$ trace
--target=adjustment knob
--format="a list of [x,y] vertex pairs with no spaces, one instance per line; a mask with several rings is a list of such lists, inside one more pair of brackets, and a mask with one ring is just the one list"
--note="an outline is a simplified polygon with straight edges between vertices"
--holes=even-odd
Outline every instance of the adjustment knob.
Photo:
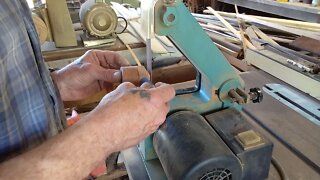
[[261,89],[256,87],[257,88],[251,88],[249,93],[250,97],[250,100],[254,103],[258,103],[262,102],[263,98],[263,94]]

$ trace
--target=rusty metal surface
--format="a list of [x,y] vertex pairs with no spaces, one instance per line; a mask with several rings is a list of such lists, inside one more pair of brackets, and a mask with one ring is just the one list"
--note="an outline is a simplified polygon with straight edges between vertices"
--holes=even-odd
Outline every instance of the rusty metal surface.
[[[273,155],[283,167],[289,179],[320,179],[320,172],[319,168],[320,164],[320,127],[306,119],[302,116],[278,101],[269,95],[264,93],[265,96],[263,102],[259,104],[249,104],[244,107],[244,112],[253,119],[252,122],[256,127],[264,132],[273,142],[275,146]],[[261,71],[253,71],[246,73],[244,73],[240,76],[245,80],[247,88],[259,86],[260,87],[268,83],[276,83],[290,86],[283,82]],[[271,174],[270,177],[275,176]]]
[[187,2],[189,10],[192,12],[196,13],[200,13],[205,9],[206,9],[207,6],[211,6],[212,5],[212,1],[210,0],[188,0]]
[[303,50],[308,51],[317,55],[320,55],[320,41],[310,38],[302,36],[303,37],[299,37],[293,41],[290,45],[296,48]]

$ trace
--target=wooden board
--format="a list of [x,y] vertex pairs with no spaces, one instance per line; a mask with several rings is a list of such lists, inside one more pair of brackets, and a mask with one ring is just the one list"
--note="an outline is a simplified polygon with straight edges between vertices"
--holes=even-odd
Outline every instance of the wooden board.
[[156,39],[157,39],[165,45],[165,46],[173,48],[174,46],[172,42],[167,38],[169,37],[156,35]]
[[261,43],[257,42],[256,39],[259,39],[257,35],[253,29],[252,27],[248,27],[245,31],[247,36],[248,36],[253,45],[254,46],[258,49],[263,49],[263,46],[261,46]]
[[284,81],[298,89],[308,94],[311,96],[320,100],[320,85],[319,81],[314,78],[310,77],[310,75],[302,72],[299,72],[294,69],[284,65],[281,63],[286,63],[288,58],[282,56],[267,50],[263,50],[257,51],[249,50],[246,52],[246,56],[245,60],[251,64],[278,78]]
[[251,27],[258,36],[262,39],[273,45],[280,45],[274,41],[274,40],[269,37],[258,28],[255,26],[251,26]]
[[229,29],[218,26],[213,24],[208,24],[210,23],[206,24],[199,23],[201,27],[202,25],[203,28],[207,28],[210,29],[224,32],[229,31]]
[[236,30],[233,26],[229,25],[231,24],[229,23],[221,16],[214,10],[210,7],[207,7],[209,11],[217,17],[226,27],[228,29],[233,33],[235,34],[238,39],[242,39],[241,36],[240,32]]
[[64,47],[77,46],[77,41],[75,31],[74,31],[70,15],[65,0],[47,0],[46,2],[47,6],[50,23],[52,32],[56,47]]
[[187,61],[183,61],[178,64],[164,67],[158,68],[153,70],[152,75],[152,82],[164,82],[170,84],[172,84],[184,82],[188,81],[193,80],[196,78],[196,74],[197,72],[193,65],[191,64]]
[[134,36],[130,33],[120,33],[122,34],[118,34],[118,36],[121,41],[126,44],[131,44],[140,43],[141,41],[139,40]]
[[318,40],[317,40],[303,36],[294,40],[290,45],[301,50],[303,50],[311,52],[317,55],[320,55],[320,41]]
[[[66,48],[61,49],[63,48],[58,49],[54,47],[53,47],[51,43],[48,43],[45,51],[43,51],[43,55],[44,59],[46,62],[72,58],[77,58],[81,56],[87,51],[93,48],[91,47],[84,47]],[[104,45],[96,46],[95,49],[107,50],[112,51],[120,51],[128,49],[125,46],[118,38],[115,43],[116,44],[112,46]],[[130,46],[132,49],[137,48],[141,48],[146,46],[142,43],[138,43],[136,44],[131,44]],[[47,41],[46,43],[43,45],[46,45]]]
[[238,59],[227,53],[222,51],[222,52],[224,56],[232,66],[236,67],[236,68],[241,70],[242,71],[248,71],[252,68],[243,60]]
[[[247,16],[266,21],[284,25],[285,26],[291,27],[308,30],[313,31],[320,31],[320,24],[318,23],[314,23],[302,21],[285,19],[279,18],[275,18],[262,16],[250,15],[247,14]],[[236,13],[225,12],[221,11],[217,11],[221,16],[226,17],[232,18],[236,18]],[[210,15],[210,11],[206,10],[204,10],[204,13],[209,13]]]
[[320,33],[317,33],[309,31],[287,27],[274,23],[269,22],[261,20],[248,16],[242,14],[238,14],[240,15],[236,15],[239,17],[250,22],[258,23],[259,24],[272,28],[276,29],[290,33],[301,36],[306,36],[310,38],[317,39],[319,40],[320,38]]
[[[168,52],[158,40],[159,39],[154,38],[151,38],[151,49],[153,53],[162,54],[168,53]],[[145,42],[147,38],[144,34],[142,30],[143,26],[142,28],[141,24],[136,21],[130,21],[129,24],[140,37],[144,42]]]
[[279,43],[285,43],[290,44],[293,40],[281,37],[273,36],[271,36],[269,35],[270,38],[275,41]]

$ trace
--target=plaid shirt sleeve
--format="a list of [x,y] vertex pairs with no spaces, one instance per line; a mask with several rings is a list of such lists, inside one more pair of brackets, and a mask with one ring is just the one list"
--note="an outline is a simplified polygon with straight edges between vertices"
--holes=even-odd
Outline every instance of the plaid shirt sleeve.
[[29,8],[25,0],[1,0],[0,5],[0,99],[0,162],[38,145],[49,138],[63,130],[65,126],[65,120],[62,103],[45,64],[43,60],[38,39]]

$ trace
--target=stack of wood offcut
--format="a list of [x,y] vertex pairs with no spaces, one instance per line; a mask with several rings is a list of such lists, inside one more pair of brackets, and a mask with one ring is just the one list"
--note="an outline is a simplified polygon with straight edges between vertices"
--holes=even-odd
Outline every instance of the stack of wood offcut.
[[204,14],[193,14],[199,23],[226,57],[232,65],[243,71],[246,71],[250,69],[250,63],[246,61],[246,57],[248,50],[258,52],[262,50],[269,51],[275,54],[280,54],[283,56],[288,57],[288,65],[294,66],[302,72],[315,75],[319,75],[320,65],[320,24],[279,18],[275,18],[259,16],[240,14],[235,6],[235,13],[231,13],[216,11],[210,7],[204,10]]

